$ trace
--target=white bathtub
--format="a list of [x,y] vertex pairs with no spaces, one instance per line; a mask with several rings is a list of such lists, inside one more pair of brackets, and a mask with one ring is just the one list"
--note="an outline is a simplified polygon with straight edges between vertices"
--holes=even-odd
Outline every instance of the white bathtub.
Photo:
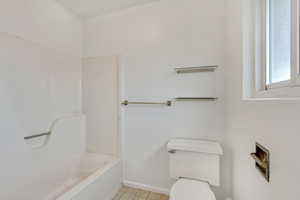
[[81,158],[79,164],[70,171],[70,175],[59,187],[54,190],[52,194],[48,195],[47,200],[111,200],[120,188],[122,183],[122,164],[120,159],[111,156],[100,154],[85,153]]

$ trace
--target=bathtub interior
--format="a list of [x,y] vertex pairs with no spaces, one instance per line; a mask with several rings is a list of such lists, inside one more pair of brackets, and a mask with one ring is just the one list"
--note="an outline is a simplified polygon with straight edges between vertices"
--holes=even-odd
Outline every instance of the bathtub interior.
[[50,200],[54,200],[62,197],[63,196],[68,196],[67,192],[68,193],[79,193],[81,189],[82,189],[94,181],[98,178],[104,173],[121,160],[114,156],[103,154],[89,153],[85,153],[81,155],[78,163],[73,166],[70,170],[69,176],[45,199]]
[[79,175],[87,174],[87,175],[91,174],[95,172],[99,169],[104,167],[116,160],[117,160],[117,158],[113,156],[104,154],[90,153],[85,153],[81,158],[79,165],[76,171],[75,172],[75,177]]

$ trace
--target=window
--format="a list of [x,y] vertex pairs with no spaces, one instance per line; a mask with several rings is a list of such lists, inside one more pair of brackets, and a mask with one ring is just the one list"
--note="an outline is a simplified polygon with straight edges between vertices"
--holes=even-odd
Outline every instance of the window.
[[[264,92],[277,89],[277,90],[285,88],[295,88],[300,86],[299,62],[299,21],[300,0],[258,0],[259,4],[255,11],[256,15],[256,19],[254,24],[256,33],[254,37],[256,41],[255,43],[256,47],[255,59],[256,61],[256,73],[255,88],[256,92]],[[298,88],[298,96],[300,96],[300,87]]]
[[281,82],[291,80],[291,0],[268,0],[267,12],[267,36],[268,40],[266,46],[267,44],[267,71],[266,84],[270,85]]

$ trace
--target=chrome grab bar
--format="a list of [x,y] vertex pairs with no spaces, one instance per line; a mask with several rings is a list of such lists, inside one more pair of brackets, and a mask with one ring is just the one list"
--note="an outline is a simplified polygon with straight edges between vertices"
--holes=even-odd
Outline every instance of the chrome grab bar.
[[47,132],[39,134],[38,134],[24,137],[25,140],[28,140],[40,137],[44,136],[48,136],[51,135],[51,132]]
[[120,104],[127,106],[131,104],[142,105],[163,105],[170,106],[172,105],[172,101],[160,102],[131,102],[127,100],[124,101]]
[[[47,132],[42,133],[28,136],[24,137],[24,140],[30,140],[32,139],[41,137],[46,136],[50,136],[51,136],[53,132],[54,134],[54,129],[57,123],[61,121],[62,120],[68,119],[69,118],[80,117],[83,115],[80,113],[73,113],[75,114],[71,113],[73,114],[68,114],[62,115],[62,116],[57,118],[53,121],[51,122],[47,131]],[[44,146],[48,141],[48,138],[50,137],[47,137],[47,138],[42,145],[38,146],[40,147]]]

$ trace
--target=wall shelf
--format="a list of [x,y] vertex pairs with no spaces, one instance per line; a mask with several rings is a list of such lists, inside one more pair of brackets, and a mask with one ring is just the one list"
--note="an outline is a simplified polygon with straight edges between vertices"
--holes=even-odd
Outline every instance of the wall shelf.
[[181,73],[190,73],[205,72],[213,72],[219,67],[215,65],[216,66],[207,66],[191,67],[185,67],[175,68],[176,73],[180,74]]
[[174,99],[177,101],[215,101],[219,99],[216,97],[178,97]]

